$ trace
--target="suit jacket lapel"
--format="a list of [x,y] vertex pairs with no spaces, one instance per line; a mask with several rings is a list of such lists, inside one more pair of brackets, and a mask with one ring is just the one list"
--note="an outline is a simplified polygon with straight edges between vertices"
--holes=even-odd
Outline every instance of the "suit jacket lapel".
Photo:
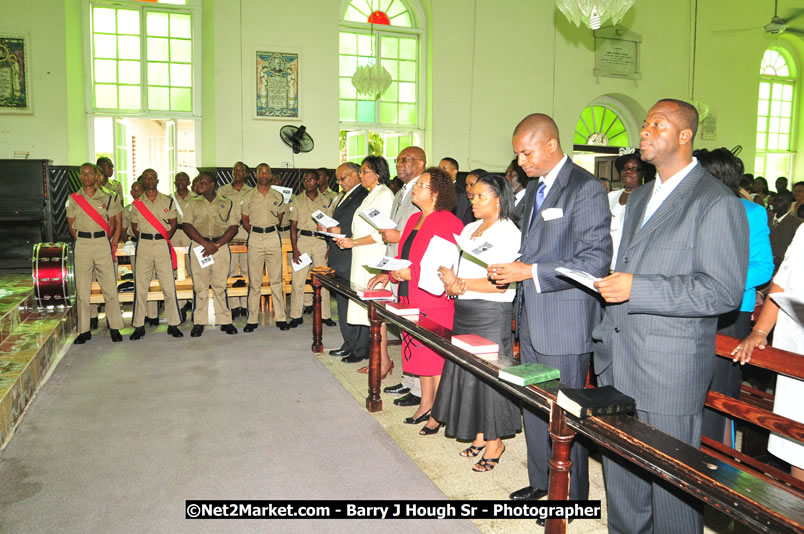
[[[545,198],[540,209],[532,223],[532,229],[543,223],[543,218],[539,215],[545,210],[556,206],[569,181],[570,176],[573,166],[572,161],[568,158],[564,165],[559,171],[555,181],[551,187],[549,192]],[[531,203],[530,212],[533,208],[533,198],[531,198]],[[538,181],[536,181],[536,187],[538,190]]]
[[644,204],[639,211],[639,217],[633,217],[629,224],[629,229],[636,225],[629,247],[649,236],[658,229],[671,217],[689,204],[689,199],[695,187],[705,172],[700,165],[696,165],[690,172],[663,202],[646,223],[642,226],[645,208],[651,195],[646,195]]

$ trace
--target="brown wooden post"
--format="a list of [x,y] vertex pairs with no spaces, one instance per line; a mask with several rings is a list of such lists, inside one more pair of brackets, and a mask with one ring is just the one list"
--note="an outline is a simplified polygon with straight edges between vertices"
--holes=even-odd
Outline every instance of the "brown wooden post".
[[[551,407],[550,418],[550,434],[552,441],[552,451],[549,463],[550,469],[548,500],[568,500],[569,492],[569,478],[571,465],[570,452],[575,432],[567,426],[563,410],[554,402]],[[550,534],[566,534],[567,521],[563,519],[547,519],[545,533]]]
[[369,335],[370,347],[369,353],[368,394],[366,401],[366,407],[369,412],[377,412],[382,411],[382,401],[380,396],[381,374],[381,327],[382,321],[380,317],[376,312],[375,302],[368,302],[368,314],[370,322],[370,331]]
[[323,352],[322,331],[321,291],[322,287],[321,283],[318,279],[316,274],[314,273],[312,277],[313,295],[313,336],[312,351],[316,353]]

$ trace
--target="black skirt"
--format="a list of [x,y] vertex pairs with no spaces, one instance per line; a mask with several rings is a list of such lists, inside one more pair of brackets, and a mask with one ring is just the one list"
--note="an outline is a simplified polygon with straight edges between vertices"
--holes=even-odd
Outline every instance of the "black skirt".
[[[445,425],[445,436],[465,441],[473,441],[478,433],[483,433],[486,440],[512,436],[521,430],[522,424],[518,402],[489,383],[447,359],[445,363],[432,412],[434,418]],[[512,303],[457,299],[455,303],[455,310],[453,330],[455,334],[477,334],[499,344],[501,355],[512,357]]]

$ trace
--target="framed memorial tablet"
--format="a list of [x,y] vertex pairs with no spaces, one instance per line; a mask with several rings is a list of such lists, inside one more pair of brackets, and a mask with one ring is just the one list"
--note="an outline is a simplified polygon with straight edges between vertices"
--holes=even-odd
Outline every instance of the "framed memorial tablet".
[[289,120],[301,120],[300,91],[300,53],[296,51],[256,50],[255,55],[255,118],[261,118]]

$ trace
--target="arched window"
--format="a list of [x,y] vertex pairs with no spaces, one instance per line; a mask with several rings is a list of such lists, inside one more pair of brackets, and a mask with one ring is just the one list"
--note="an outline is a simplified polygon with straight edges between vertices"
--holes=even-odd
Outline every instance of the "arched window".
[[630,145],[627,132],[623,122],[614,110],[606,106],[600,105],[590,105],[583,110],[576,125],[573,144],[580,145],[626,147]]
[[754,174],[766,177],[769,184],[773,184],[777,176],[789,176],[792,169],[793,157],[793,105],[796,92],[796,81],[795,64],[787,51],[781,48],[768,48],[764,53],[761,61],[757,119],[756,152],[754,170]]
[[[339,116],[341,127],[341,161],[359,162],[367,155],[384,155],[392,165],[398,153],[407,146],[421,143],[423,136],[420,128],[423,121],[422,89],[421,46],[423,42],[423,31],[417,23],[417,18],[406,1],[400,0],[352,0],[345,4],[339,35]],[[357,67],[379,64],[391,75],[391,86],[378,98],[359,94],[351,82]]]

